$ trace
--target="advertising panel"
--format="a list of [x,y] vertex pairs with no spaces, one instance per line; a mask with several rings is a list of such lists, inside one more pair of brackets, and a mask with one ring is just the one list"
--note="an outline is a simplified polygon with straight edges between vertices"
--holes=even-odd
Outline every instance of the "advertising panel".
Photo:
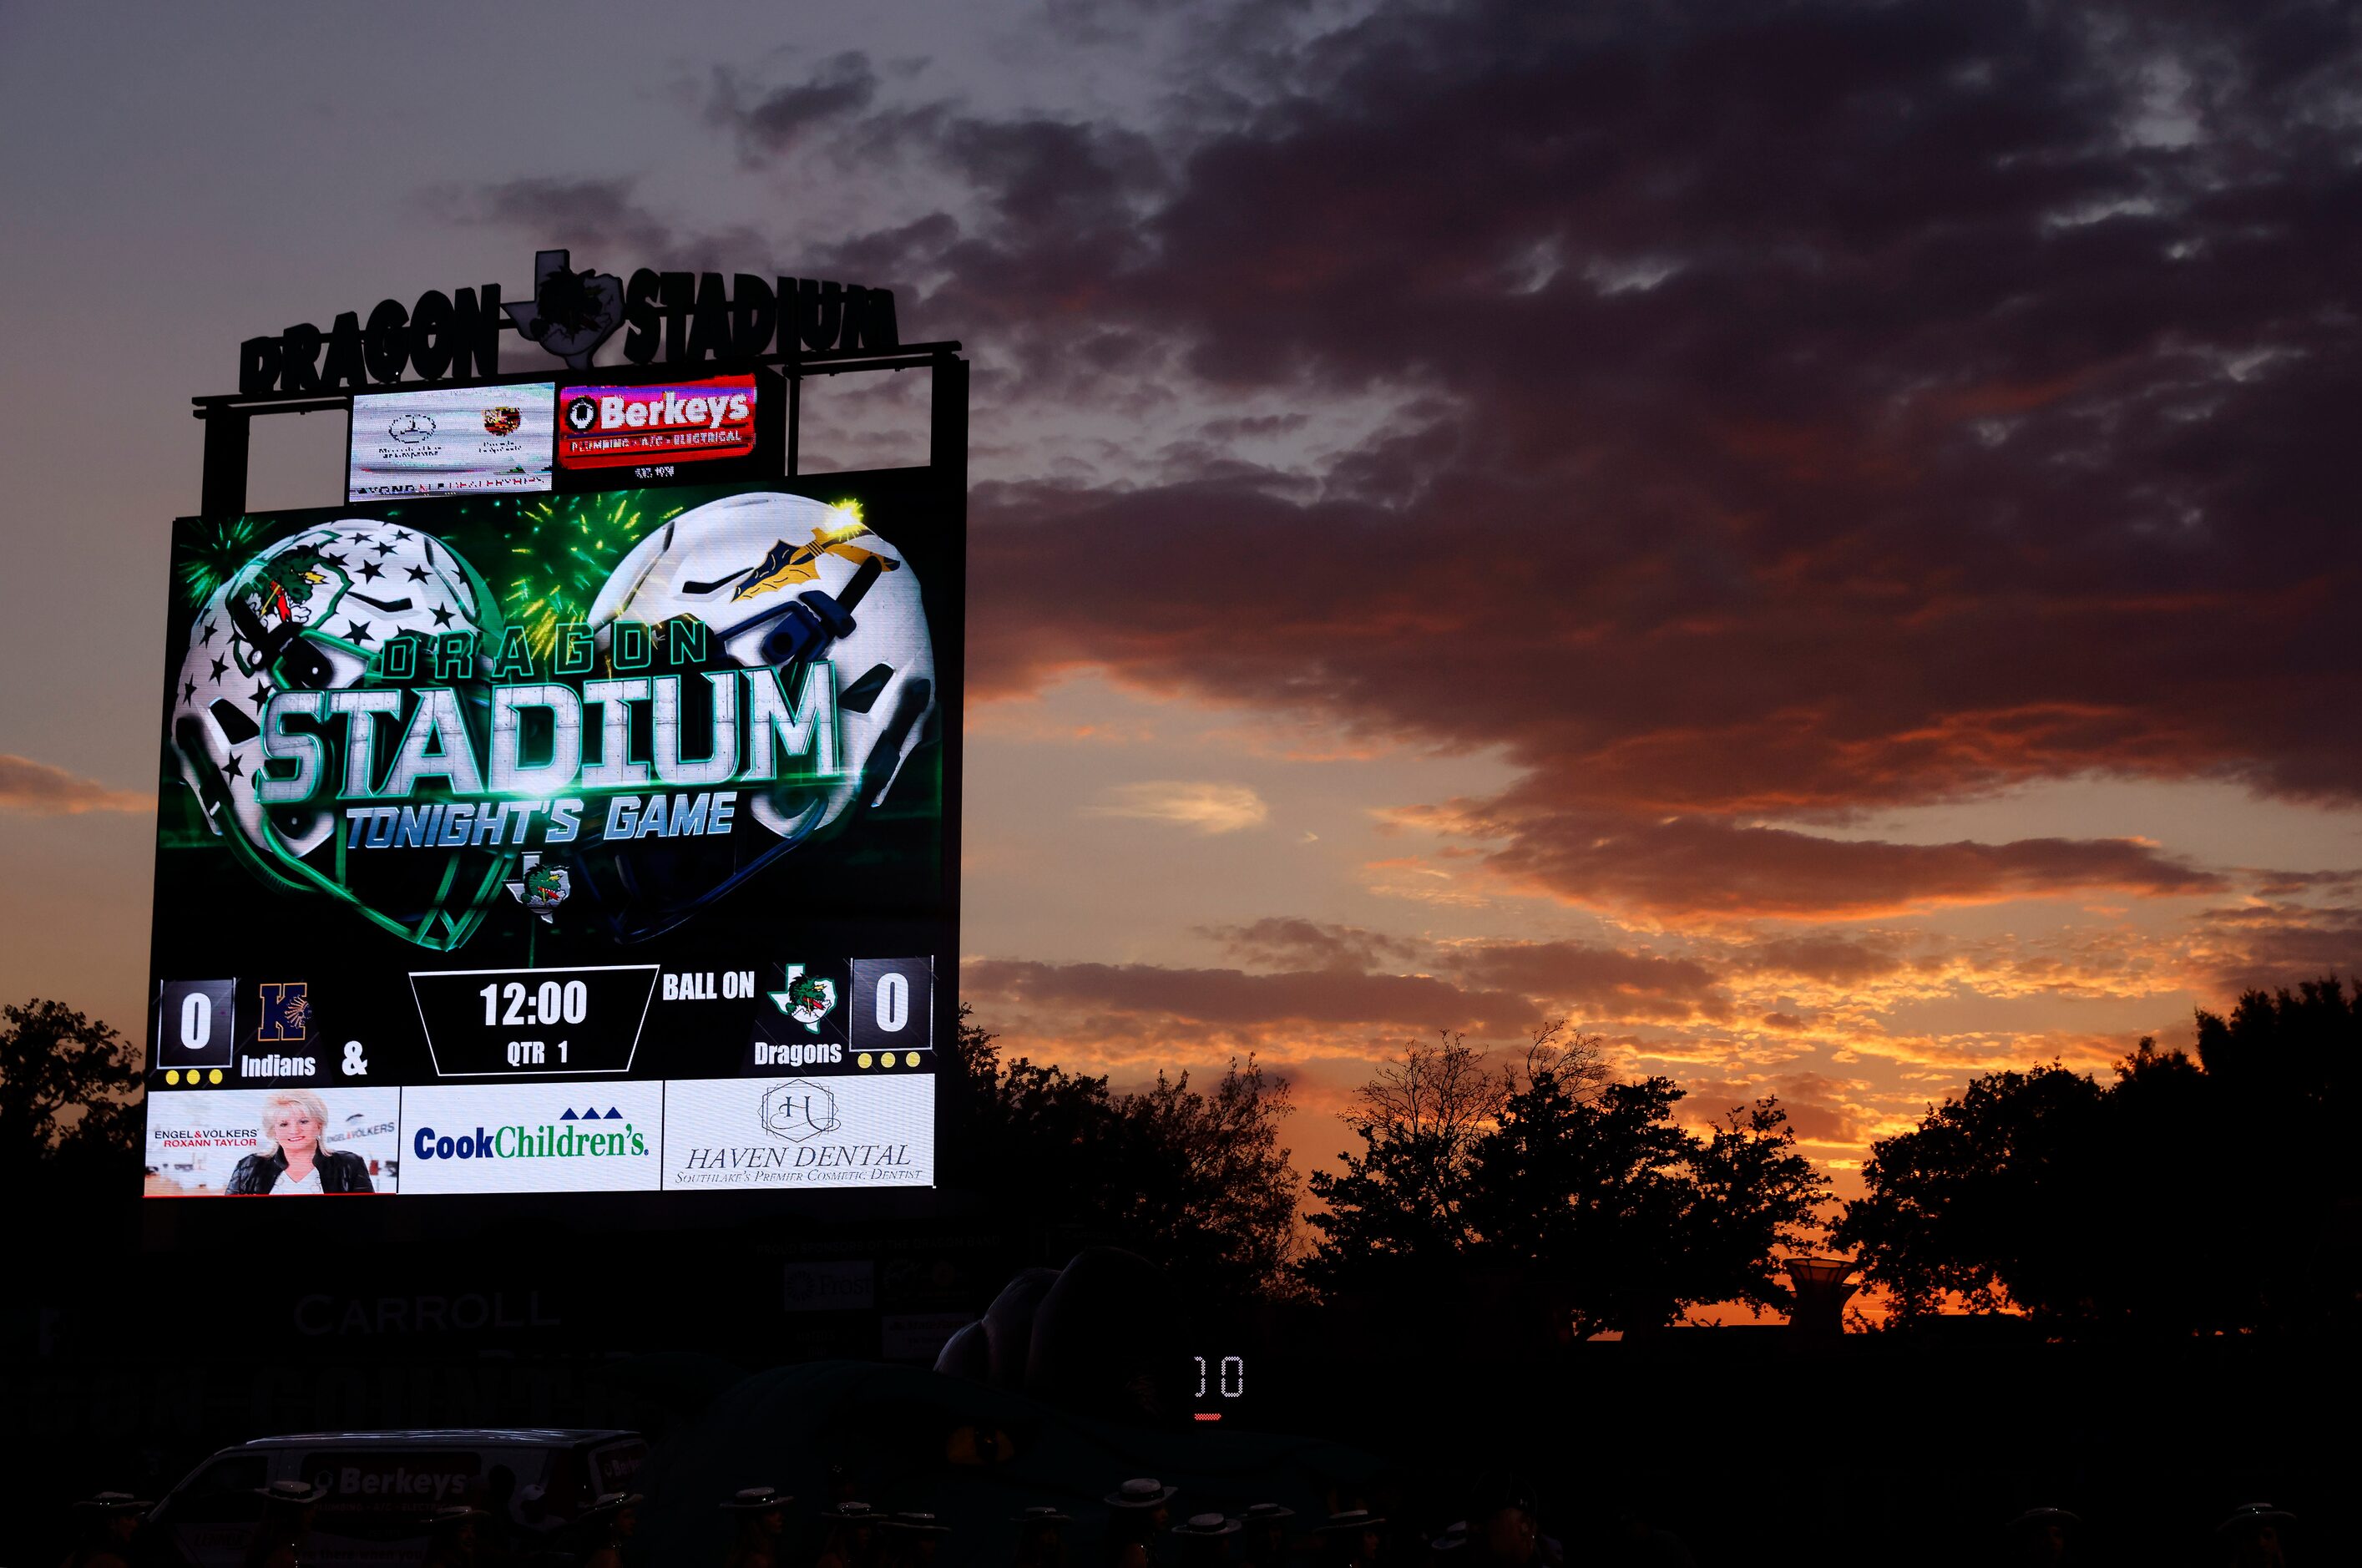
[[555,382],[543,382],[481,388],[434,388],[354,395],[347,491],[348,501],[504,491],[547,491],[551,487]]
[[[667,1084],[691,1086],[686,1123],[706,1143],[774,1141],[759,1109],[770,1084],[826,1075],[844,1128],[795,1140],[777,1186],[925,1185],[933,1179],[932,1072],[954,1009],[946,992],[957,910],[944,742],[958,712],[960,520],[924,471],[590,494],[411,500],[177,524],[161,757],[149,1070],[151,1191],[226,1190],[236,1159],[258,1146],[259,1094],[300,1088],[325,1100],[335,1124],[371,1094],[375,1191],[417,1193],[662,1191],[729,1184],[669,1181]],[[732,1107],[751,1092],[756,1122],[725,1132]]]
[[283,1088],[201,1089],[150,1099],[146,1132],[146,1190],[156,1197],[392,1194],[397,1190],[400,1090],[392,1088],[327,1089]]
[[564,469],[579,469],[743,458],[756,450],[756,378],[750,372],[687,381],[631,385],[568,385],[559,394],[558,460]]
[[661,1083],[627,1081],[605,1085],[546,1084],[412,1087],[404,1090],[402,1140],[413,1193],[657,1190],[664,1090]]
[[900,1068],[669,1084],[666,1101],[664,1183],[667,1189],[916,1186],[933,1184],[934,1079],[930,1072]]

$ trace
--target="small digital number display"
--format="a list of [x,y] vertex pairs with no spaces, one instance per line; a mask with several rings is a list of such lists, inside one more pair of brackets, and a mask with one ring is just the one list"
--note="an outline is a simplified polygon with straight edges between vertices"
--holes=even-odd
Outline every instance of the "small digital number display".
[[1220,1419],[1225,1412],[1224,1402],[1241,1400],[1245,1397],[1247,1383],[1245,1357],[1236,1354],[1210,1356],[1200,1354],[1195,1356],[1197,1419],[1205,1420]]

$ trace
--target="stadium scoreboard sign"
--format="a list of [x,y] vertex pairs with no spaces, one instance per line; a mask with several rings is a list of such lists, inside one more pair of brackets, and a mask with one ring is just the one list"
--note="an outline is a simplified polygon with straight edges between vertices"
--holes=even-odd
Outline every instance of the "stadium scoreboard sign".
[[[802,366],[755,353],[700,369],[596,366],[584,333],[561,341],[568,375],[355,391],[345,502],[263,514],[217,506],[173,525],[154,923],[146,1167],[151,1196],[660,1193],[920,1189],[934,1184],[935,1061],[955,1023],[959,671],[963,629],[965,365],[936,344],[903,355],[937,371],[933,461],[922,468],[801,476],[779,439]],[[248,418],[295,395],[273,390],[199,403],[207,418]],[[601,296],[595,273],[554,275],[544,252],[537,297]]]

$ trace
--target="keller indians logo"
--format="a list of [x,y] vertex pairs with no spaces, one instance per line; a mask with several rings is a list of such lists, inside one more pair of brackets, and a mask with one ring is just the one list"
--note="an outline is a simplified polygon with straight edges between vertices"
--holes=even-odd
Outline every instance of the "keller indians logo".
[[800,545],[778,540],[759,563],[750,569],[731,596],[736,602],[802,582],[816,580],[821,558],[834,554],[857,567],[875,559],[885,571],[899,569],[900,561],[852,545],[849,541],[870,533],[866,524],[855,518],[838,527],[816,527],[811,537]]
[[787,989],[767,993],[775,1005],[811,1032],[818,1032],[821,1021],[836,1007],[837,996],[833,981],[825,977],[806,975],[804,965],[789,965],[786,969]]
[[307,1031],[311,1010],[307,982],[258,983],[260,1017],[255,1035],[258,1043],[304,1043],[308,1038]]

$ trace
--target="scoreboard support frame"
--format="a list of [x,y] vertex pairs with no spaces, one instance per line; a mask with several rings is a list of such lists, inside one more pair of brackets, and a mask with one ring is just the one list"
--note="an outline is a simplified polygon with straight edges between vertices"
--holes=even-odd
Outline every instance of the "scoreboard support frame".
[[[783,478],[800,478],[801,382],[808,377],[924,370],[932,374],[929,469],[951,479],[955,493],[965,493],[970,370],[957,340],[906,345],[895,350],[783,355],[711,360],[696,365],[601,366],[579,371],[556,368],[484,377],[382,383],[331,395],[314,393],[219,394],[192,398],[193,416],[204,423],[204,462],[199,514],[232,517],[247,511],[251,423],[256,416],[350,410],[356,392],[395,392],[431,389],[460,390],[546,382],[569,375],[596,377],[616,383],[671,381],[693,376],[770,370],[786,378],[788,391]],[[695,482],[692,464],[679,481]]]

